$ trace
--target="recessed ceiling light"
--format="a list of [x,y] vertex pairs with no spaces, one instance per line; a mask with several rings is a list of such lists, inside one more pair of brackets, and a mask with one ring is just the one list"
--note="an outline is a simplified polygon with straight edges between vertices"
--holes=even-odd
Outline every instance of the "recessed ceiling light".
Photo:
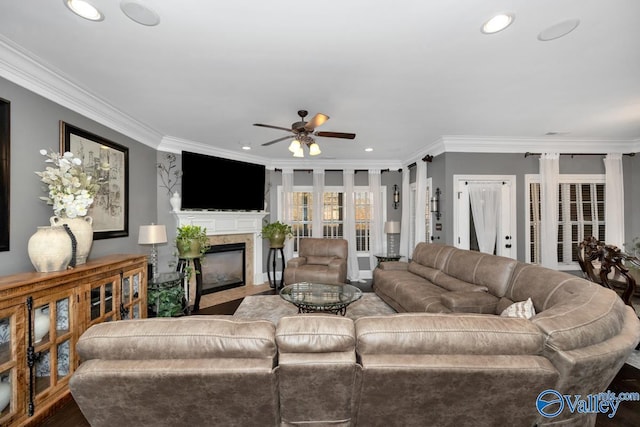
[[364,151],[367,152],[372,152],[373,150],[373,148],[369,147],[367,149],[366,147]]
[[241,148],[244,150],[251,150],[251,146],[245,145],[244,144]]
[[135,0],[124,0],[120,2],[120,7],[124,14],[132,20],[142,25],[149,26],[155,26],[159,24],[160,18],[157,13],[148,7]]
[[557,39],[566,35],[573,31],[579,24],[581,20],[575,19],[570,19],[558,23],[551,26],[540,32],[537,38],[541,41],[548,41],[552,40]]
[[493,34],[501,31],[508,27],[512,23],[515,18],[514,14],[508,13],[503,13],[494,16],[486,22],[484,24],[481,29],[482,33],[487,34]]
[[98,9],[88,2],[84,0],[63,0],[64,4],[73,12],[79,16],[86,19],[93,21],[102,21],[104,18],[104,16]]

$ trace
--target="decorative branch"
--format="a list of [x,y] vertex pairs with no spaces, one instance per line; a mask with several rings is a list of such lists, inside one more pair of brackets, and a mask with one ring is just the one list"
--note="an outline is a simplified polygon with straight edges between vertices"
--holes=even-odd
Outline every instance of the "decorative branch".
[[157,163],[158,174],[161,181],[161,187],[167,189],[167,194],[172,195],[176,186],[179,182],[182,175],[182,171],[178,169],[176,162],[176,154],[168,153],[164,155],[165,163]]

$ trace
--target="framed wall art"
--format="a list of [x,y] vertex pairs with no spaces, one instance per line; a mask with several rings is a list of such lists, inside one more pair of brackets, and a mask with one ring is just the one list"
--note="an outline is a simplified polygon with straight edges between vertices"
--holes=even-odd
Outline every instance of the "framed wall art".
[[10,102],[4,99],[0,98],[0,251],[9,251],[10,221]]
[[101,182],[100,188],[94,199],[94,203],[89,210],[89,214],[93,219],[94,240],[128,236],[128,189],[129,185],[128,148],[86,131],[61,121],[60,128],[61,152],[70,151],[82,160],[87,171]]

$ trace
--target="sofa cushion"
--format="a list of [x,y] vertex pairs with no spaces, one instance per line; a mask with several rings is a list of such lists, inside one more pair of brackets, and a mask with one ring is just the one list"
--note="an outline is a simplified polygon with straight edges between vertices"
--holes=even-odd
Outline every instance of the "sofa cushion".
[[442,271],[447,274],[463,281],[467,282],[480,286],[486,286],[490,293],[498,297],[504,296],[506,292],[516,265],[517,261],[510,258],[503,257],[467,250],[456,249],[449,257]]
[[544,346],[544,336],[537,327],[525,319],[505,318],[493,315],[464,314],[403,313],[389,316],[374,316],[358,318],[355,322],[357,341],[356,350],[360,355],[371,354],[463,354],[486,355],[536,355],[542,353]]
[[407,270],[412,273],[417,275],[427,280],[432,281],[440,272],[439,270],[426,266],[412,260],[408,265]]
[[156,359],[258,358],[276,358],[275,326],[271,322],[258,320],[244,321],[235,319],[230,316],[197,316],[181,317],[183,318],[161,318],[126,320],[97,324],[92,326],[82,334],[77,343],[77,351],[81,360],[99,359],[118,359],[133,360]]
[[525,301],[518,302],[510,305],[503,310],[500,315],[504,317],[514,317],[521,318],[530,319],[534,317],[536,313],[532,302],[530,297]]
[[285,316],[279,320],[276,330],[276,342],[280,353],[308,353],[353,352],[355,345],[355,329],[352,319],[325,314],[313,314],[301,316]]
[[488,314],[494,314],[499,298],[485,292],[471,292],[460,291],[456,292],[446,292],[441,295],[441,300],[442,304],[453,312],[475,313]]
[[439,243],[431,243],[421,242],[416,245],[411,259],[421,265],[433,268],[438,270],[442,270],[450,255],[457,250],[455,247]]

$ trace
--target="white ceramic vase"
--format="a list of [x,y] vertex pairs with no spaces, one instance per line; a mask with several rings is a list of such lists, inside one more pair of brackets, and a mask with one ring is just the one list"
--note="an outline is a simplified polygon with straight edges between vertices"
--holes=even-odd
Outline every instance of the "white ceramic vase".
[[42,307],[34,310],[34,343],[39,343],[43,338],[49,331],[50,323],[50,317],[48,312],[44,312],[44,308]]
[[170,203],[172,207],[173,211],[179,211],[181,207],[181,198],[178,192],[174,192],[171,198],[170,199]]
[[78,265],[86,263],[93,241],[93,230],[92,225],[93,219],[89,216],[73,218],[67,218],[55,216],[50,218],[51,226],[62,226],[64,223],[68,225],[75,237],[76,241],[76,259],[75,264]]
[[49,272],[62,271],[67,269],[72,257],[72,242],[70,237],[63,227],[59,226],[42,226],[37,228],[37,231],[30,238],[28,242],[28,255],[33,265],[37,272]]
[[11,398],[11,384],[7,382],[0,382],[0,412],[4,410],[10,402]]

